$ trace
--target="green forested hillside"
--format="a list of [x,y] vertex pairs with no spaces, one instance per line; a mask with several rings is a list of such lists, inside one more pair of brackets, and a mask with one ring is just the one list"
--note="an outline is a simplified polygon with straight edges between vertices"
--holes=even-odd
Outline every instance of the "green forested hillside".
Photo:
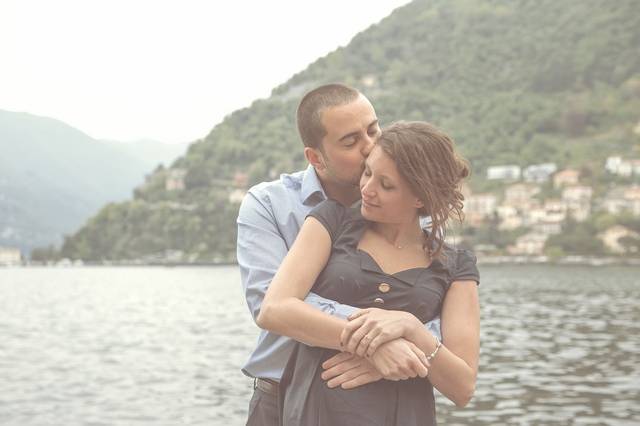
[[632,130],[640,119],[640,4],[635,0],[416,0],[358,35],[347,45],[320,59],[282,85],[274,89],[271,98],[255,101],[250,107],[234,112],[172,165],[172,169],[186,169],[185,191],[165,191],[164,181],[170,170],[158,170],[145,186],[137,190],[133,201],[105,206],[82,230],[66,239],[61,256],[90,260],[146,258],[171,253],[182,261],[233,259],[235,244],[235,217],[238,205],[228,201],[235,173],[248,173],[250,185],[305,166],[294,123],[294,111],[300,96],[307,90],[322,83],[340,81],[359,87],[372,101],[383,124],[399,119],[429,120],[453,135],[475,171],[471,186],[484,186],[483,176],[487,166],[509,163],[523,165],[552,161],[561,167],[576,166],[598,172],[608,154],[638,152],[639,140]]

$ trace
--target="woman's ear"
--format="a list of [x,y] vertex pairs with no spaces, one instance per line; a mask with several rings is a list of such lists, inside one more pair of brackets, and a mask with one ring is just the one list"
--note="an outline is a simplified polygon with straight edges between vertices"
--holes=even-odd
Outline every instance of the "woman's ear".
[[418,209],[424,208],[424,203],[418,198],[415,199],[414,207]]
[[325,162],[321,152],[320,153],[318,149],[309,147],[304,147],[304,155],[308,162],[318,171],[323,170],[326,168]]

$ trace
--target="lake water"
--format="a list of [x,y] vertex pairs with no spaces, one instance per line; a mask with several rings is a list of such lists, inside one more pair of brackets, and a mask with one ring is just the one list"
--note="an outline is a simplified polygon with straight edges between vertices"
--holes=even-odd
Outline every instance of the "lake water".
[[[0,424],[21,426],[40,425],[243,425],[253,383],[240,372],[258,334],[245,306],[237,267],[185,268],[0,268]],[[561,267],[538,265],[534,266],[481,266],[482,342],[480,371],[475,398],[466,409],[458,409],[439,395],[437,411],[440,425],[640,425],[640,267]]]

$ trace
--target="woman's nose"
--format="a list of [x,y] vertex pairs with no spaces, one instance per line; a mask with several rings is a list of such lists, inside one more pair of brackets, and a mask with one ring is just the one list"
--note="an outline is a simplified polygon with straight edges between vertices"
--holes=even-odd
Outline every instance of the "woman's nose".
[[367,178],[363,178],[363,181],[361,187],[361,194],[364,196],[370,197],[374,195],[373,191],[371,190],[373,189],[370,184],[371,180]]

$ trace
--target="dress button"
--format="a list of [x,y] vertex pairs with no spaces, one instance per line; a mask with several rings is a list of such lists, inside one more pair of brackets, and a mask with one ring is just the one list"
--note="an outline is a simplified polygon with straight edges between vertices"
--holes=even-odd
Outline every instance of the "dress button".
[[378,287],[379,291],[383,293],[387,293],[390,289],[391,287],[389,284],[385,283],[380,283]]
[[384,305],[384,301],[383,299],[378,297],[374,299],[374,303],[382,305],[383,303]]

